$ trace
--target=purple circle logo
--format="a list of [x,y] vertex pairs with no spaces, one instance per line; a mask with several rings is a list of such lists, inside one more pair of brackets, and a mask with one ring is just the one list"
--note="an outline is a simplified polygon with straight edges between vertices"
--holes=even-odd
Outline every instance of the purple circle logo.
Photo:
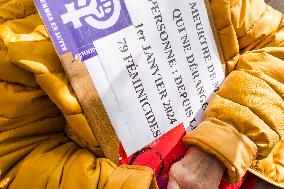
[[119,0],[90,0],[89,3],[85,0],[77,0],[77,2],[76,7],[74,2],[68,3],[70,4],[65,4],[65,9],[66,7],[67,12],[61,15],[61,18],[64,24],[71,23],[75,29],[77,29],[83,26],[82,22],[86,23],[92,27],[98,29],[106,29],[111,27],[116,24],[120,16],[121,8],[121,4]]

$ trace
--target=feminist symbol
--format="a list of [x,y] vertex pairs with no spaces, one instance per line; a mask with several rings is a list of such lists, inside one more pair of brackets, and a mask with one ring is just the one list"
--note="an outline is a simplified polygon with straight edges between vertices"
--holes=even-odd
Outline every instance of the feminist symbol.
[[[67,11],[65,14],[61,15],[61,18],[64,24],[71,23],[72,23],[74,28],[76,29],[80,28],[83,24],[82,25],[82,20],[83,20],[89,25],[97,29],[106,29],[112,27],[118,20],[120,15],[121,7],[119,0],[90,0],[90,2],[87,6],[87,0],[78,0],[78,9],[76,9],[74,2],[67,4],[65,4],[65,9],[66,7]],[[106,21],[104,18],[106,18],[107,17]]]

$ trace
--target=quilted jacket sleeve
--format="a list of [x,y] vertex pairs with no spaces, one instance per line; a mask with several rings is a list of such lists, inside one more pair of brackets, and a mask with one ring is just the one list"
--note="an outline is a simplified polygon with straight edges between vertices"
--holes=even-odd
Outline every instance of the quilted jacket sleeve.
[[[130,188],[134,186],[141,188],[157,188],[153,172],[150,168],[135,166],[117,166],[109,160],[104,158],[98,158],[95,154],[102,155],[96,139],[93,134],[65,75],[57,56],[33,4],[32,0],[0,0],[0,107],[0,188],[8,188],[17,189],[26,188],[35,189],[48,188],[52,189],[63,188],[73,189],[82,188],[88,189],[101,188]],[[66,129],[71,138],[80,137],[81,143],[74,143],[65,133]],[[79,146],[83,146],[90,151],[83,149]]]
[[[212,9],[221,44],[227,64],[227,73],[229,74],[220,88],[216,95],[214,95],[205,114],[205,120],[201,123],[199,127],[185,136],[184,140],[186,144],[197,145],[201,147],[208,152],[215,154],[226,166],[229,179],[233,183],[239,180],[250,167],[254,167],[264,175],[279,183],[283,183],[284,179],[284,170],[283,166],[279,161],[283,155],[283,151],[279,150],[279,146],[283,146],[284,114],[284,23],[282,14],[274,10],[269,6],[265,4],[263,0],[211,0]],[[260,163],[266,161],[266,165]],[[273,154],[278,147],[277,153]]]

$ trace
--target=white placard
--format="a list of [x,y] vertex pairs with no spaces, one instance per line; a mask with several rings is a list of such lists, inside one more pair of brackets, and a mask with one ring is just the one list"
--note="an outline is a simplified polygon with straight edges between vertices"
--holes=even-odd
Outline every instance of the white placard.
[[194,1],[186,0],[173,1],[169,0],[126,0],[122,4],[113,7],[121,9],[125,6],[127,14],[116,19],[131,19],[132,24],[93,42],[99,56],[84,61],[96,87],[115,130],[127,154],[131,155],[181,123],[188,132],[197,126],[203,118],[203,111],[206,107],[210,97],[224,79],[224,75],[204,2],[199,0]]

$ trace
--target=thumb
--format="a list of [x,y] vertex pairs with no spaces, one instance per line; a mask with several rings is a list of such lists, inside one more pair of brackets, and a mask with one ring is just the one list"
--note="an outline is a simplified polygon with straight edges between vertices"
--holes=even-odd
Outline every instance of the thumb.
[[180,186],[179,185],[172,175],[170,173],[169,180],[168,184],[167,189],[180,189]]

